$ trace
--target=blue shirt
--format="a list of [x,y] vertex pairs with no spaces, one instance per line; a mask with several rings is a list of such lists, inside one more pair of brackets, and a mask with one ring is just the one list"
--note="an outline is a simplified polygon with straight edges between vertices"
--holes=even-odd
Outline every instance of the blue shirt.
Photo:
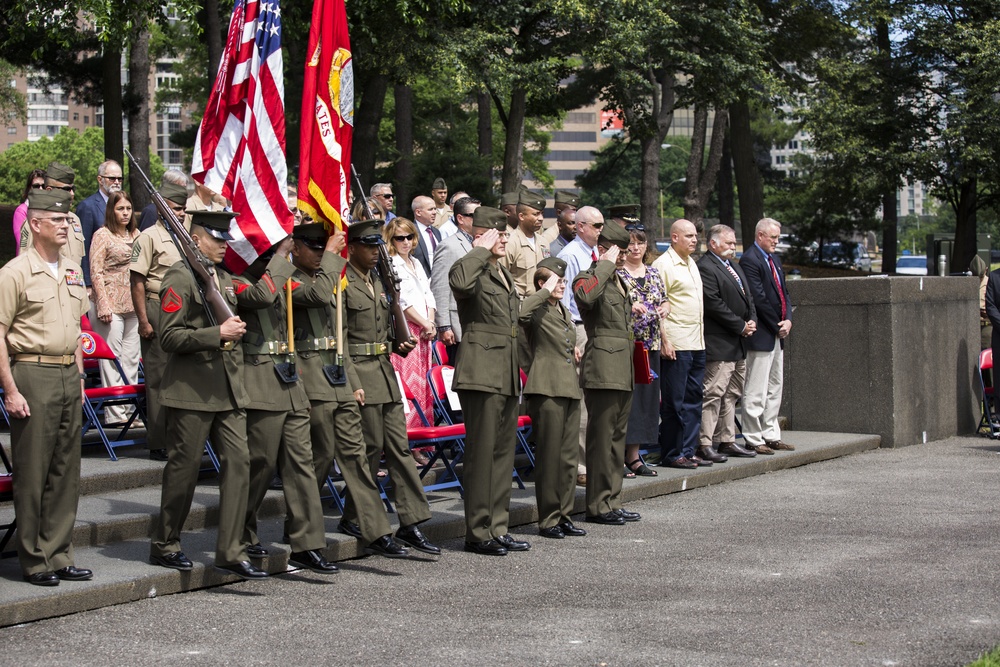
[[563,259],[567,264],[565,275],[567,287],[561,301],[570,312],[574,323],[582,323],[582,318],[573,296],[572,283],[578,273],[583,270],[590,268],[593,263],[593,253],[597,247],[592,248],[586,245],[578,235],[574,240],[568,243],[562,251],[558,254],[558,258]]

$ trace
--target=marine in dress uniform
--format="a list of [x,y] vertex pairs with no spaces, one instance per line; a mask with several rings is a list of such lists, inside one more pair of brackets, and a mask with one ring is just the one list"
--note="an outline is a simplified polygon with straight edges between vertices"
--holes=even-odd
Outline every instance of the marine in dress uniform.
[[[180,252],[174,243],[164,221],[157,215],[157,223],[143,231],[134,241],[130,270],[130,285],[133,303],[137,317],[146,394],[146,420],[147,442],[152,459],[166,461],[164,411],[160,401],[160,391],[164,370],[168,362],[168,354],[163,351],[160,342],[160,290],[163,279],[168,269],[181,260]],[[185,187],[168,183],[160,188],[159,192],[185,229],[191,230],[184,207],[188,192]]]
[[71,538],[77,510],[79,491],[82,416],[81,403],[83,368],[79,338],[81,318],[89,308],[81,267],[59,253],[69,234],[70,194],[64,190],[30,191],[28,201],[28,218],[23,228],[33,230],[32,246],[0,269],[0,380],[10,421],[13,465],[13,497],[18,526],[14,537],[24,580],[36,585],[55,586],[62,580],[85,580],[93,577],[92,571],[75,567]]
[[630,239],[629,233],[616,224],[607,224],[602,228],[598,241],[601,257],[592,267],[578,273],[573,283],[574,297],[579,308],[587,334],[587,341],[580,378],[589,415],[586,452],[587,463],[586,512],[588,521],[610,525],[621,525],[627,521],[639,521],[640,515],[622,508],[621,493],[626,431],[631,404],[634,380],[633,357],[633,336],[631,324],[631,300],[616,271],[623,264]]
[[336,458],[350,495],[358,523],[341,520],[340,530],[359,539],[366,554],[376,554],[391,558],[407,557],[410,552],[393,539],[378,488],[370,471],[358,402],[355,397],[357,376],[351,369],[350,355],[346,354],[339,358],[336,352],[336,312],[333,296],[347,261],[339,255],[345,244],[345,234],[341,232],[329,237],[323,224],[317,223],[294,227],[293,262],[296,268],[293,278],[294,337],[303,385],[311,405],[310,423],[315,475],[320,484],[325,480]]
[[[79,217],[71,211],[68,213],[69,223],[69,229],[66,243],[58,250],[61,255],[79,266],[83,260],[85,250],[83,230]],[[56,162],[50,162],[46,169],[46,190],[60,189],[68,193],[71,205],[74,198],[75,171],[69,166]],[[32,231],[30,225],[24,224],[21,230],[19,254],[25,252],[32,244]]]
[[[210,436],[220,462],[220,505],[215,567],[245,579],[267,578],[267,573],[251,564],[242,538],[246,514],[249,467],[245,409],[250,402],[244,387],[242,336],[247,327],[236,315],[215,325],[206,311],[195,276],[184,262],[177,262],[165,274],[160,291],[160,338],[163,350],[171,355],[163,376],[160,401],[166,410],[168,460],[163,473],[160,514],[154,523],[150,554],[151,563],[179,570],[191,570],[194,564],[181,552],[180,533],[189,512],[198,477],[205,441]],[[215,264],[214,277],[220,292],[235,312],[236,298],[232,276],[220,266],[234,213],[223,212],[191,211],[191,235],[198,249]]]
[[516,540],[508,534],[509,508],[516,438],[519,377],[517,344],[519,302],[510,273],[497,263],[506,251],[506,217],[501,210],[481,206],[474,213],[472,250],[453,264],[449,274],[449,283],[456,297],[463,333],[453,384],[459,395],[466,421],[466,441],[464,483],[464,498],[466,525],[465,550],[485,555],[506,555],[508,550],[523,551],[531,548],[528,542]]
[[545,204],[544,197],[528,190],[521,190],[519,196],[516,211],[518,226],[510,232],[505,256],[498,261],[512,274],[518,296],[522,299],[536,291],[532,279],[537,263],[550,255],[548,243],[540,234]]
[[[440,548],[427,540],[417,526],[431,518],[431,513],[420,476],[410,451],[406,430],[406,419],[395,371],[389,359],[390,351],[405,355],[414,348],[414,340],[393,341],[390,323],[389,307],[380,280],[371,274],[378,261],[381,238],[378,222],[365,221],[352,224],[348,230],[349,262],[346,274],[348,285],[344,294],[347,322],[347,351],[351,358],[352,384],[359,388],[355,393],[359,403],[370,475],[377,475],[379,461],[384,453],[389,473],[394,484],[396,505],[400,526],[395,535],[397,541],[425,553],[440,555]],[[349,495],[344,512],[344,519],[353,522],[355,513],[354,504]]]
[[280,466],[287,511],[286,527],[292,550],[289,560],[294,564],[322,574],[337,572],[338,568],[326,560],[321,551],[326,545],[324,518],[313,464],[310,434],[309,401],[298,375],[293,356],[288,353],[287,314],[284,292],[286,282],[295,269],[287,259],[293,242],[289,237],[257,259],[234,283],[240,318],[246,323],[247,330],[242,339],[245,387],[250,401],[246,411],[250,472],[246,519],[243,540],[251,557],[262,558],[268,555],[257,534],[257,515],[276,469]]
[[567,309],[560,302],[565,286],[566,261],[553,257],[539,261],[534,278],[537,291],[522,302],[519,320],[533,353],[533,358],[524,390],[536,444],[535,488],[539,517],[539,534],[543,537],[561,539],[567,536],[582,536],[587,532],[576,527],[571,520],[575,495],[581,391],[576,370],[576,338],[574,325]]

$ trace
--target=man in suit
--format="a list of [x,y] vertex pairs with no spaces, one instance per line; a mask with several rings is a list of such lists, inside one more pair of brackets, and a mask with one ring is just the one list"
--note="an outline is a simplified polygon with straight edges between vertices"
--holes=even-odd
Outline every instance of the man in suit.
[[442,240],[441,232],[433,226],[437,210],[433,199],[425,196],[416,196],[411,204],[413,218],[418,230],[418,244],[411,254],[423,265],[426,275],[430,276],[432,272],[434,257],[438,245]]
[[781,441],[778,420],[783,384],[783,344],[791,329],[792,306],[788,293],[780,259],[774,252],[780,236],[781,224],[772,218],[763,218],[757,223],[754,244],[741,256],[740,265],[744,271],[757,314],[757,330],[748,340],[747,369],[742,412],[742,430],[747,448],[759,454],[771,455],[776,450],[793,450],[794,446]]
[[630,236],[622,227],[612,224],[602,226],[598,240],[599,260],[576,276],[572,284],[574,295],[587,335],[586,350],[583,356],[580,377],[588,412],[586,452],[587,469],[586,492],[587,521],[607,525],[618,525],[641,520],[639,513],[623,510],[621,497],[626,430],[631,407],[634,384],[632,315],[632,301],[616,270],[623,267]]
[[529,542],[516,540],[508,533],[511,484],[516,439],[519,378],[517,342],[519,302],[510,273],[497,263],[506,253],[506,217],[502,211],[489,207],[479,207],[473,212],[473,249],[453,265],[449,273],[449,282],[457,300],[463,335],[452,387],[457,390],[464,413],[467,432],[465,458],[464,498],[466,525],[465,550],[476,554],[504,556],[510,551],[527,551],[530,547]]
[[746,371],[746,339],[756,331],[756,313],[743,270],[734,263],[736,243],[735,231],[726,225],[718,224],[709,229],[708,252],[697,261],[703,285],[706,358],[706,370],[703,385],[703,401],[699,455],[702,459],[720,463],[726,461],[728,456],[753,457],[757,454],[735,443],[735,405],[742,393]]
[[454,202],[453,206],[458,232],[443,240],[434,253],[434,267],[430,275],[431,290],[438,307],[434,315],[439,339],[445,344],[451,365],[455,364],[457,359],[456,354],[462,334],[456,299],[449,285],[449,272],[456,261],[472,250],[472,227],[474,210],[482,204],[477,200],[466,196]]
[[76,212],[80,220],[83,232],[85,256],[82,265],[85,281],[89,291],[91,284],[89,264],[89,255],[91,242],[94,232],[104,225],[107,202],[111,193],[122,190],[123,180],[123,174],[121,166],[115,160],[107,160],[99,165],[97,178],[99,187],[98,191],[81,202],[77,207]]

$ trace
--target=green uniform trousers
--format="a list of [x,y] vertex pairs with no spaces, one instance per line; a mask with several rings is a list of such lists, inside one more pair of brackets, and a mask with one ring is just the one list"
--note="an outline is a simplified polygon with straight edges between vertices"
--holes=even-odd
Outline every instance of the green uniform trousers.
[[579,442],[579,425],[581,414],[580,399],[539,395],[528,395],[528,413],[531,417],[533,439],[536,444],[535,459],[535,488],[539,519],[539,528],[551,528],[564,521],[570,521],[575,497]]
[[515,453],[518,401],[516,396],[469,390],[458,390],[466,425],[466,439],[463,482],[466,525],[466,542],[484,542],[507,534],[509,530],[509,509]]
[[15,362],[12,366],[12,375],[19,391],[26,399],[31,415],[23,419],[10,419],[12,451],[14,505],[17,523],[15,540],[23,575],[52,571],[75,564],[71,540],[76,517],[79,493],[82,417],[80,376],[77,366],[52,366],[26,362]]
[[[369,470],[374,479],[377,474],[380,460],[384,451],[387,466],[395,491],[395,506],[401,526],[409,526],[430,520],[431,514],[417,467],[412,457],[406,432],[405,413],[401,402],[360,405],[361,420],[367,451]],[[356,512],[349,492],[345,504],[344,519],[356,522]]]
[[247,436],[249,451],[250,479],[245,527],[242,539],[245,544],[256,544],[260,542],[257,532],[257,515],[276,469],[280,466],[286,509],[286,528],[293,552],[298,552],[326,548],[324,517],[312,457],[309,412],[304,409],[296,411],[271,411],[247,409]]
[[627,425],[633,394],[628,391],[584,388],[584,397],[589,415],[586,454],[587,465],[586,512],[589,517],[604,514],[622,508],[621,495],[623,479],[623,466]]
[[244,408],[218,412],[208,412],[166,407],[165,418],[168,425],[167,442],[168,460],[164,469],[161,497],[161,512],[154,526],[150,553],[155,556],[163,556],[180,550],[180,533],[188,515],[196,487],[206,439],[210,437],[220,463],[220,490],[219,523],[215,561],[215,565],[231,565],[249,559],[242,538],[245,521],[249,480],[249,459],[246,430],[246,414]]
[[149,449],[166,449],[165,436],[166,432],[165,411],[160,402],[160,387],[169,354],[163,351],[159,341],[159,311],[161,306],[159,299],[146,298],[147,318],[154,331],[154,339],[140,338],[143,369],[143,379],[145,388],[146,426],[147,445]]
[[391,531],[377,486],[370,471],[358,404],[353,400],[347,402],[325,401],[311,401],[312,410],[310,415],[314,465],[319,483],[325,479],[335,458],[337,462],[351,496],[364,544],[368,545]]

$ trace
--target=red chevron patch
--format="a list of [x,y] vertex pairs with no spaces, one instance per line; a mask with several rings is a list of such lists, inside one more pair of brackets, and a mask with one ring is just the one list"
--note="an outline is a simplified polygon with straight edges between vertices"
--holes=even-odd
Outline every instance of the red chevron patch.
[[181,297],[171,287],[161,299],[161,311],[169,313],[173,313],[178,311],[182,308],[183,304]]

